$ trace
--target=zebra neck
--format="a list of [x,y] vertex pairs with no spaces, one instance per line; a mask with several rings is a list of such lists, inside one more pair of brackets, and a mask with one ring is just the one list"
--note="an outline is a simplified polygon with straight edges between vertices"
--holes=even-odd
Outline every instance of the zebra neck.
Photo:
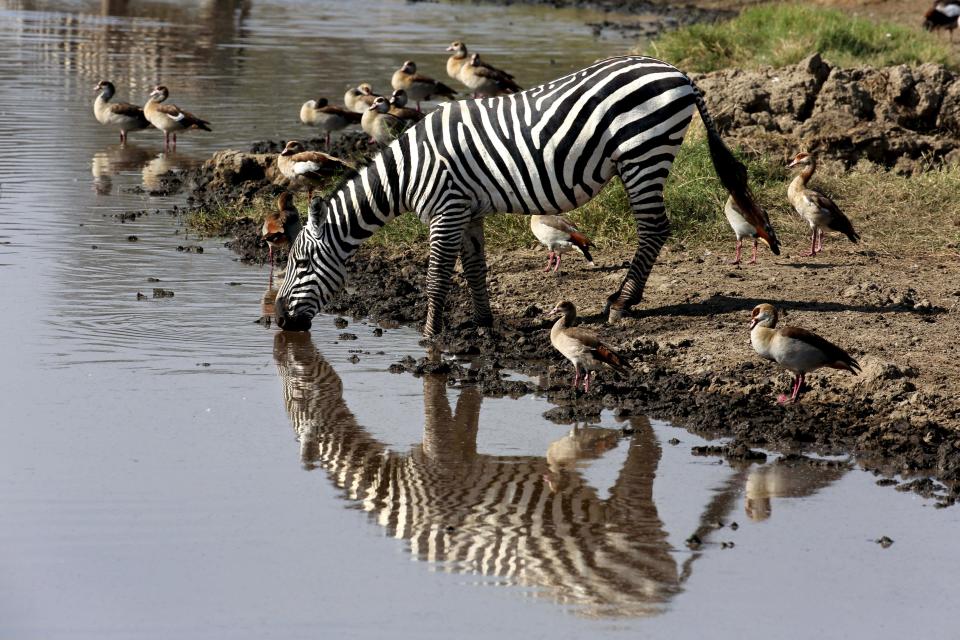
[[386,149],[367,166],[361,169],[357,175],[347,181],[332,195],[325,202],[323,218],[318,221],[322,236],[337,252],[341,259],[345,260],[355,253],[359,245],[405,209],[400,179],[402,170],[391,146]]

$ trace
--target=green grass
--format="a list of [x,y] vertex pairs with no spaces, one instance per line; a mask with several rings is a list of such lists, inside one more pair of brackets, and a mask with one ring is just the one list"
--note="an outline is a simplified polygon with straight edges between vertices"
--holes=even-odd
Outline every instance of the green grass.
[[688,72],[704,72],[733,67],[754,68],[764,65],[778,67],[794,64],[817,51],[832,64],[842,66],[868,65],[875,66],[937,62],[956,68],[960,67],[960,59],[945,38],[923,31],[919,25],[911,27],[854,17],[840,10],[819,8],[803,4],[772,4],[746,8],[733,20],[711,24],[696,24],[666,33],[639,52],[665,60]]

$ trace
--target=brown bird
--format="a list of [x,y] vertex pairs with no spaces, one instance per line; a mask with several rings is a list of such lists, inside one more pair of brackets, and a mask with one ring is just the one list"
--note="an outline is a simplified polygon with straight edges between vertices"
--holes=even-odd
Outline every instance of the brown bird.
[[94,102],[94,113],[96,118],[101,124],[119,130],[121,144],[126,143],[127,132],[145,129],[152,126],[145,116],[143,109],[138,106],[122,102],[109,102],[115,94],[115,86],[109,81],[101,80],[94,88],[98,95]]
[[[741,263],[742,243],[743,238],[748,237],[753,239],[752,257],[747,264],[757,264],[758,239],[760,239],[756,229],[753,224],[746,220],[741,209],[736,203],[732,196],[728,196],[724,209],[725,216],[736,236],[736,246],[735,257],[729,264],[738,265]],[[762,239],[765,244],[768,244],[766,239]]]
[[277,166],[281,174],[289,180],[292,188],[296,190],[306,188],[308,192],[308,198],[312,198],[313,190],[328,183],[332,178],[354,172],[354,167],[345,161],[322,152],[314,151],[306,151],[302,143],[296,140],[289,140],[277,158]]
[[583,371],[584,391],[589,392],[590,381],[593,373],[605,364],[622,374],[627,375],[627,368],[622,357],[600,341],[596,334],[591,331],[574,326],[577,316],[576,308],[571,301],[562,301],[548,315],[562,314],[551,330],[550,336],[551,344],[575,366],[575,375],[573,387],[576,391],[581,379],[581,371]]
[[478,53],[474,53],[470,57],[468,63],[462,66],[459,72],[459,79],[472,90],[474,97],[491,97],[516,93],[522,91],[521,87],[516,83],[512,75],[502,70],[496,68],[482,61]]
[[289,250],[302,228],[300,215],[293,202],[293,195],[289,192],[285,191],[280,194],[276,201],[277,210],[269,212],[265,218],[261,230],[261,235],[267,243],[269,248],[269,260],[271,265],[270,274],[270,286],[272,286],[273,273],[275,260],[274,250]]
[[346,108],[328,104],[327,98],[321,98],[314,100],[309,100],[302,105],[300,112],[300,119],[304,124],[316,127],[325,133],[325,146],[329,150],[331,133],[345,129],[348,125],[360,125],[361,114]]
[[389,102],[390,106],[389,113],[408,123],[408,126],[413,125],[425,118],[425,114],[419,111],[405,107],[408,100],[405,90],[399,89],[394,91]]
[[[199,129],[211,132],[210,123],[188,112],[182,110],[173,104],[161,104],[169,97],[169,91],[164,85],[158,85],[151,92],[143,110],[146,118],[152,125],[164,132],[164,150],[176,149],[176,132],[194,129]],[[172,148],[170,143],[172,133]]]
[[467,47],[462,41],[455,41],[447,47],[446,51],[452,52],[446,63],[446,69],[448,76],[454,80],[460,81],[459,73],[462,67],[469,63]]
[[807,183],[816,169],[816,159],[812,154],[801,152],[789,163],[788,168],[803,166],[803,170],[791,183],[788,188],[788,199],[796,211],[810,226],[812,231],[811,248],[810,252],[801,255],[814,256],[823,249],[823,228],[844,233],[852,243],[857,243],[860,237],[847,217],[831,199],[817,190],[807,187]]
[[404,62],[400,69],[394,72],[391,81],[393,89],[403,89],[407,94],[409,98],[417,103],[417,110],[421,111],[420,102],[430,100],[436,97],[445,97],[449,99],[456,99],[456,93],[453,89],[439,81],[417,73],[417,68],[414,62],[409,60]]
[[587,236],[580,232],[576,226],[567,218],[561,215],[531,215],[530,220],[530,228],[539,241],[549,250],[548,263],[545,271],[549,271],[553,265],[553,271],[559,273],[561,255],[575,247],[582,252],[589,264],[593,267],[593,260],[588,248],[594,245]]
[[409,123],[390,113],[390,104],[385,97],[378,97],[373,104],[363,115],[361,121],[361,126],[374,142],[383,145],[388,145],[401,135]]
[[[777,329],[778,311],[773,305],[763,303],[752,309],[750,326],[752,347],[761,357],[775,362],[793,373],[795,377],[790,400],[794,402],[798,399],[806,374],[819,368],[826,367],[849,371],[855,376],[862,368],[845,350],[814,333],[798,327],[787,326]],[[780,395],[777,402],[784,403],[788,399],[786,395]]]
[[344,96],[344,102],[348,109],[361,114],[371,107],[375,99],[381,96],[373,92],[371,85],[367,83],[362,83],[357,86],[348,89]]
[[924,14],[923,28],[929,31],[945,29],[949,32],[951,42],[953,39],[953,32],[957,28],[960,17],[960,0],[950,0],[945,2],[938,1]]

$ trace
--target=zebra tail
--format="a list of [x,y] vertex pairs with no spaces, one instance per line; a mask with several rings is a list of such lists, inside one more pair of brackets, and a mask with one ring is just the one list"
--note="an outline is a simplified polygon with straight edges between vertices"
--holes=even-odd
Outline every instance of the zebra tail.
[[699,88],[691,81],[694,91],[695,101],[706,131],[711,159],[720,181],[733,198],[738,207],[745,213],[748,220],[755,223],[758,221],[762,224],[757,228],[758,234],[769,246],[774,255],[780,255],[779,243],[764,211],[756,202],[749,187],[746,167],[737,159],[723,141],[709,112]]

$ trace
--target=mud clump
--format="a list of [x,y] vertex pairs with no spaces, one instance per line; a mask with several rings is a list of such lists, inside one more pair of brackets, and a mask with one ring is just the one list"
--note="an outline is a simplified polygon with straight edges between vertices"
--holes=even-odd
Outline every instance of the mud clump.
[[767,153],[787,159],[801,149],[816,151],[822,159],[840,162],[848,169],[861,161],[907,174],[939,164],[960,161],[960,77],[942,65],[930,63],[914,66],[900,65],[882,68],[865,67],[846,69],[832,66],[816,53],[794,66],[775,69],[768,67],[755,71],[732,69],[691,76],[701,90],[721,132],[756,152]]

